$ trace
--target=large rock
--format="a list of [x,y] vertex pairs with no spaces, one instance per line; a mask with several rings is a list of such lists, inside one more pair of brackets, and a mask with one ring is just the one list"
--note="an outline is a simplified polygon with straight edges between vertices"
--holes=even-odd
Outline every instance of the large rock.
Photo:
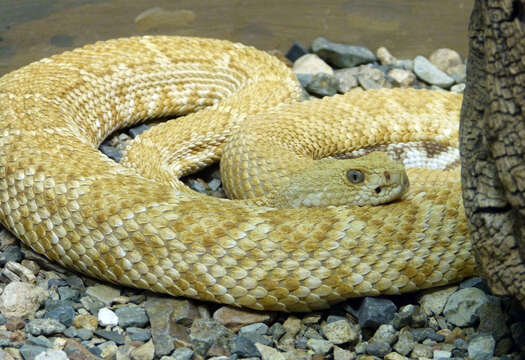
[[476,0],[470,22],[470,46],[467,70],[467,81],[461,114],[460,135],[463,199],[473,244],[473,250],[483,276],[494,293],[500,295],[512,295],[525,307],[525,63],[523,59],[525,52],[525,39],[523,31],[525,0],[504,1]]
[[47,291],[31,284],[20,282],[10,282],[5,288],[0,298],[0,313],[7,317],[24,317],[35,312],[49,295]]

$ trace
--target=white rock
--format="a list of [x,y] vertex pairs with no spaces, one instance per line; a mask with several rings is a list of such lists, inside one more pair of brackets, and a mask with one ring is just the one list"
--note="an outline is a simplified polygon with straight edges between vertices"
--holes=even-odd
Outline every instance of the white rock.
[[98,321],[99,325],[103,327],[108,326],[114,326],[118,325],[119,318],[118,317],[113,311],[108,308],[103,307],[105,308],[101,308],[98,312]]
[[53,349],[49,349],[39,354],[35,357],[35,360],[68,360],[68,357],[64,351],[60,350]]
[[451,49],[445,48],[441,48],[433,52],[429,58],[430,62],[442,71],[450,75],[451,74],[450,69],[454,67],[463,63],[460,55],[455,51]]
[[0,312],[7,317],[14,316],[19,317],[23,317],[36,311],[42,303],[49,295],[47,291],[37,286],[21,282],[11,282],[5,287],[4,291],[0,297]]
[[390,70],[387,75],[388,76],[394,80],[395,84],[401,87],[409,87],[414,84],[415,80],[416,82],[416,77],[411,71],[402,69],[395,68],[391,70]]
[[255,344],[255,345],[261,355],[262,359],[265,360],[285,360],[285,356],[278,350],[274,348],[258,343]]
[[296,60],[294,64],[292,69],[294,73],[309,74],[324,73],[328,74],[333,75],[334,72],[332,68],[318,56],[315,54],[305,54]]
[[397,61],[397,60],[385,47],[381,47],[377,49],[376,54],[376,55],[378,59],[382,65],[394,65]]

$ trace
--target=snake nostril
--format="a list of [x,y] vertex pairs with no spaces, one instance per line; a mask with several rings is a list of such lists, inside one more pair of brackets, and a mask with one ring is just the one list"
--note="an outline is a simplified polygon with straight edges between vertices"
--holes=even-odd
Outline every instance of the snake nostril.
[[376,194],[378,194],[382,191],[381,187],[377,187],[375,190]]

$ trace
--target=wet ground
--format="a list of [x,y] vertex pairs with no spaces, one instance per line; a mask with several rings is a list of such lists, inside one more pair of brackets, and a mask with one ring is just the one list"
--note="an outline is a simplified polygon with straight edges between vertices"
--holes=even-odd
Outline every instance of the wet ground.
[[146,34],[171,34],[214,37],[244,42],[266,50],[277,49],[284,51],[296,40],[308,46],[315,37],[323,36],[333,41],[366,46],[374,51],[380,46],[386,46],[399,58],[426,55],[439,47],[448,47],[456,50],[464,57],[467,53],[467,26],[473,0],[326,0],[322,1],[306,0],[206,0],[199,1],[185,0],[146,0],[140,1],[118,0],[1,0],[0,5],[0,75],[40,58],[91,42],[117,37]]

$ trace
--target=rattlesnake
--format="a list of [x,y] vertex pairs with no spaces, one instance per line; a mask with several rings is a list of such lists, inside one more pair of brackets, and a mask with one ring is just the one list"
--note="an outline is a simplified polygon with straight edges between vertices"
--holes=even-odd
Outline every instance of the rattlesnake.
[[[461,198],[458,169],[449,171],[408,169],[412,189],[404,200],[381,206],[335,206],[292,209],[279,209],[199,195],[183,187],[175,178],[218,160],[227,142],[232,151],[224,163],[240,164],[223,171],[239,174],[255,197],[260,193],[248,184],[268,162],[263,155],[250,170],[244,166],[253,160],[246,136],[255,136],[255,143],[266,142],[270,151],[282,156],[273,139],[295,144],[316,158],[396,142],[436,142],[444,146],[457,146],[458,112],[461,98],[445,92],[409,90],[361,91],[319,100],[299,102],[302,93],[292,72],[277,59],[259,50],[225,41],[208,39],[152,36],[113,40],[97,43],[31,64],[0,78],[0,221],[28,246],[66,267],[111,282],[169,294],[258,309],[300,311],[319,309],[350,297],[407,292],[453,282],[473,274],[474,264]],[[145,119],[190,114],[150,130],[136,142],[151,151],[143,158],[130,148],[124,163],[134,162],[134,169],[112,162],[96,148],[110,132]],[[292,123],[311,137],[298,140],[293,133]],[[278,171],[294,165],[280,157],[275,167]],[[309,141],[322,141],[330,149],[309,148]],[[247,135],[245,127],[255,126],[256,135]],[[263,136],[259,131],[268,130],[275,136]],[[151,176],[152,164],[161,171]],[[261,184],[272,182],[262,174]],[[167,132],[173,126],[177,134]]]

